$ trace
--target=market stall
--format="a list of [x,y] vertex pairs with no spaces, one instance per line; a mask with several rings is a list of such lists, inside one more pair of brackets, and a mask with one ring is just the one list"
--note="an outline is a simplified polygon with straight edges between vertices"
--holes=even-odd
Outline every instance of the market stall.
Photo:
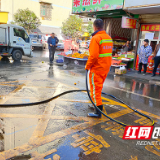
[[113,44],[112,65],[111,70],[115,72],[116,68],[121,68],[119,67],[125,66],[127,70],[132,70],[134,67],[135,49],[136,31],[136,23],[137,23],[136,19],[130,17],[124,16],[120,17],[122,18],[105,18],[104,22],[105,24],[107,33],[111,36],[113,40]]
[[65,64],[73,64],[83,66],[85,66],[87,62],[89,55],[89,50],[85,50],[84,52],[78,51],[80,52],[74,52],[70,51],[66,52],[63,52],[58,55],[62,60],[63,57],[64,63]]
[[75,41],[74,41],[67,39],[68,40],[63,40],[64,46],[64,52],[66,52],[70,50],[77,51],[79,50],[79,44]]
[[116,70],[122,67],[125,67],[127,71],[128,70],[132,70],[134,63],[134,53],[130,52],[120,52],[120,54],[116,54],[116,55],[112,57],[111,71],[112,71],[116,73],[117,72]]
[[128,50],[124,50],[127,51],[135,50],[135,45],[134,41],[136,40],[136,23],[137,23],[136,19],[125,16],[120,17],[122,18],[108,18],[106,17],[104,21],[106,27],[106,32],[112,37],[113,41],[113,50],[117,52],[121,52],[125,45],[128,40],[130,46]]
[[118,54],[112,57],[112,66],[116,66],[117,67],[118,66],[119,68],[119,65],[123,65],[126,66],[127,69],[131,70],[133,68],[134,62],[134,52],[120,52],[120,54]]

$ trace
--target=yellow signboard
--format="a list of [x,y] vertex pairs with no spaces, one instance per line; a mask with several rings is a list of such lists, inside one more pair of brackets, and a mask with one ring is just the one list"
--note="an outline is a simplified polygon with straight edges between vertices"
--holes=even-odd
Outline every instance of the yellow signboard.
[[8,21],[8,12],[0,12],[0,24],[6,24]]

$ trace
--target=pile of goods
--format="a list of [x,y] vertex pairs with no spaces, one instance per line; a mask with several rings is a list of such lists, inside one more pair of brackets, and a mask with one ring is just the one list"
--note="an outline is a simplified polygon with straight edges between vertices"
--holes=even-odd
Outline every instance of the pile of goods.
[[134,52],[127,52],[128,55],[133,55],[134,57]]
[[125,45],[125,42],[121,42],[113,41],[114,46],[115,45],[119,45],[121,46]]
[[116,66],[121,65],[119,66],[125,65],[123,66],[127,65],[121,61],[123,60],[117,60],[119,61],[115,60],[112,60],[112,65],[118,65]]
[[128,54],[122,54],[119,56],[120,55],[116,55],[112,58],[114,59],[115,58],[119,60],[121,60],[123,58],[129,59],[133,59],[134,57],[134,55],[130,54],[126,53]]
[[58,56],[62,56],[75,58],[86,59],[88,59],[89,55],[89,51],[87,50],[83,53],[79,53],[77,52],[72,54],[72,51],[64,52],[66,53],[62,52],[59,54],[58,55]]
[[77,52],[77,53],[67,55],[67,57],[79,58],[84,59],[88,59],[89,55],[84,52],[85,53],[81,54]]
[[122,62],[118,65],[126,65],[126,64]]
[[122,57],[114,56],[114,58],[122,60],[121,59]]

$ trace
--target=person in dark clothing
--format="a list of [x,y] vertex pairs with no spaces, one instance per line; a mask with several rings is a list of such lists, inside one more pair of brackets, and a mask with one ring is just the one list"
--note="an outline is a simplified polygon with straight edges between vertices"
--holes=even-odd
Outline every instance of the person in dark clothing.
[[56,49],[56,47],[59,41],[57,37],[56,38],[54,33],[53,32],[50,38],[49,36],[47,43],[48,43],[49,53],[49,57],[50,63],[53,63],[55,51]]
[[158,66],[160,63],[160,42],[156,47],[154,53],[154,68],[152,76],[153,78],[156,74],[156,73]]
[[130,41],[127,41],[125,45],[122,46],[123,50],[126,52],[131,51],[131,46]]

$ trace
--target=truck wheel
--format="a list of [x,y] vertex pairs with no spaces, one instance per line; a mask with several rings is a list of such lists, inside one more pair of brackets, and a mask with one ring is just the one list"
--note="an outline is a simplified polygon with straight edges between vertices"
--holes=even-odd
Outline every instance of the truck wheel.
[[12,57],[14,61],[20,61],[22,58],[22,52],[19,50],[14,50],[12,54]]

